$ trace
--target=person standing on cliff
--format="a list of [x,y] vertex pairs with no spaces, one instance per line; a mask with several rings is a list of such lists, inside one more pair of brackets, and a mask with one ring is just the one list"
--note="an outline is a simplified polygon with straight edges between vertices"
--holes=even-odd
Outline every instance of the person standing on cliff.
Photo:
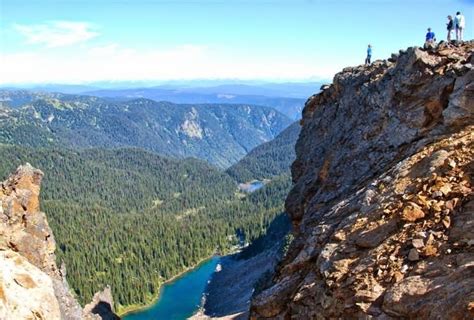
[[456,40],[459,41],[463,41],[463,37],[465,26],[465,17],[458,11],[456,14],[455,18],[455,22],[456,36]]
[[371,63],[372,51],[372,47],[369,43],[367,50],[367,56],[365,61],[365,65],[370,65]]
[[430,29],[432,28],[428,28],[427,33],[425,39],[425,46],[424,44],[425,49],[432,48],[435,46],[436,39],[435,37],[435,33]]
[[453,19],[451,15],[448,15],[447,32],[448,30],[447,37],[447,41],[450,42],[451,40],[452,33],[455,28],[455,24]]

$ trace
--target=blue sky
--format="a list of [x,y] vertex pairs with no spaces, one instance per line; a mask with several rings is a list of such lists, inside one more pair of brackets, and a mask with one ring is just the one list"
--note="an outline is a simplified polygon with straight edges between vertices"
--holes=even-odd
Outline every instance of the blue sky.
[[319,79],[328,79],[344,67],[363,63],[367,43],[373,44],[375,58],[385,58],[402,48],[422,44],[427,27],[432,27],[440,40],[445,38],[446,16],[462,10],[467,20],[466,40],[474,37],[474,0],[259,0],[127,0],[0,0],[0,83],[50,83],[54,82],[77,83],[111,80],[165,80],[188,79],[256,79],[277,81]]

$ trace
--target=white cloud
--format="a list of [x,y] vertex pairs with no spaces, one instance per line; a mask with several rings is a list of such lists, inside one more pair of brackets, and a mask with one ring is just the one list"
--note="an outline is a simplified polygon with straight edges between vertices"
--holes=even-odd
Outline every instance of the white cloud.
[[252,54],[242,55],[236,54],[231,50],[218,50],[212,47],[192,45],[186,45],[165,49],[155,49],[141,50],[124,48],[116,44],[109,44],[104,46],[89,48],[78,48],[66,54],[60,50],[56,50],[0,55],[0,62],[2,71],[0,75],[0,84],[29,83],[79,83],[99,81],[152,80],[225,79],[235,78],[240,79],[298,80],[312,78],[329,78],[343,67],[342,63],[320,63],[316,60],[309,58],[303,61],[294,57],[274,56],[257,56]]
[[16,24],[12,27],[26,38],[27,43],[34,44],[44,45],[49,48],[69,46],[87,41],[99,35],[99,33],[93,30],[92,26],[88,23],[84,22],[56,21],[35,25],[26,25]]

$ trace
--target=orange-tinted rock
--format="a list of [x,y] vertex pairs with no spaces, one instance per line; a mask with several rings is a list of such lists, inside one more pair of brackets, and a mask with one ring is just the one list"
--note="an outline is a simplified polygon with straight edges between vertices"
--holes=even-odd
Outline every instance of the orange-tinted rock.
[[[14,277],[15,282],[19,285],[23,287],[28,289],[35,288],[37,285],[31,277],[27,274],[19,274]],[[16,261],[15,264],[17,264]]]
[[425,213],[421,209],[420,207],[413,203],[411,203],[404,208],[402,214],[402,220],[410,222],[414,222],[425,217]]
[[[102,318],[95,311],[83,312],[79,304],[72,295],[62,272],[56,267],[55,246],[55,240],[44,213],[40,212],[39,195],[43,173],[28,164],[18,168],[16,172],[0,185],[0,319],[14,319],[83,320],[97,320]],[[107,315],[113,315],[113,301],[107,299],[112,311]]]

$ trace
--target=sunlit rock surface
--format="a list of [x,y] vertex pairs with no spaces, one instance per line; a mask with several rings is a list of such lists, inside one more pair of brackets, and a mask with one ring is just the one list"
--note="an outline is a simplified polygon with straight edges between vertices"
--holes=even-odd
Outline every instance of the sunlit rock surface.
[[292,219],[296,238],[273,280],[273,284],[252,300],[251,319],[385,319],[399,318],[420,319],[472,319],[474,315],[474,199],[472,187],[474,176],[474,42],[466,42],[459,45],[443,45],[432,51],[410,48],[395,55],[388,61],[377,61],[371,65],[345,69],[335,76],[333,84],[309,99],[303,111],[302,130],[296,146],[297,158],[292,167],[294,186],[287,199],[286,206]]
[[[55,240],[44,213],[40,211],[39,195],[43,173],[28,164],[18,168],[16,172],[0,185],[0,319],[5,320],[38,319],[52,320],[59,319],[118,319],[113,313],[113,302],[110,294],[101,294],[96,295],[93,303],[84,311],[71,294],[65,278],[65,271],[57,268],[55,254]],[[109,308],[103,309],[104,304]]]

